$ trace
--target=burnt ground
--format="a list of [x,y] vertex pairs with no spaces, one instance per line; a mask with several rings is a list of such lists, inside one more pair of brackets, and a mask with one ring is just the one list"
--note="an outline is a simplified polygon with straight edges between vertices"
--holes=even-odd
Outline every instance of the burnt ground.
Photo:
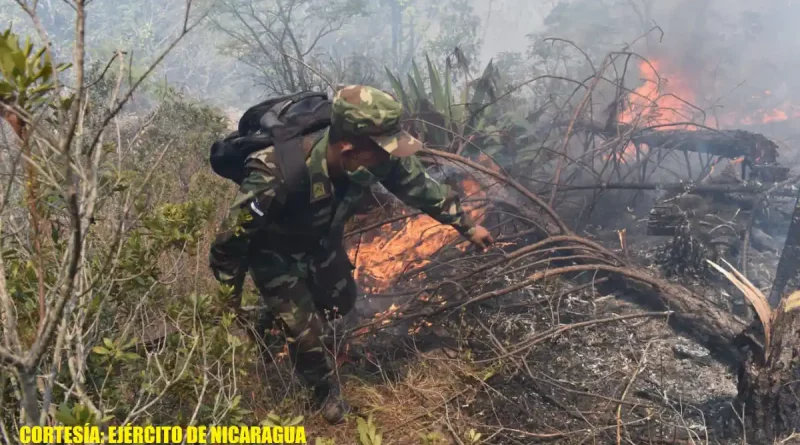
[[[737,372],[714,360],[709,350],[670,328],[664,315],[613,320],[648,312],[619,290],[592,284],[591,274],[573,280],[556,278],[466,307],[446,318],[432,317],[420,326],[409,321],[353,340],[348,359],[340,369],[347,395],[361,416],[373,415],[386,445],[420,443],[419,433],[439,435],[445,443],[468,443],[469,429],[482,433],[479,443],[504,444],[554,443],[573,444],[653,443],[742,444],[736,399]],[[627,217],[623,223],[607,223],[604,227],[587,229],[584,235],[623,255],[615,229],[626,228],[629,258],[655,275],[662,274],[655,260],[667,238],[644,236],[641,218]],[[723,307],[747,318],[747,312],[737,291],[714,275],[702,276],[675,276],[670,278]],[[337,445],[355,443],[355,420],[331,428],[309,414],[311,437],[335,437]],[[750,255],[752,280],[770,284],[778,253],[752,251]],[[391,304],[409,300],[407,295],[364,295],[353,318],[384,310]],[[512,270],[500,279],[470,291],[470,296],[521,281],[528,274]],[[458,265],[465,270],[487,261],[477,256]],[[437,280],[437,275],[431,271],[426,280]],[[560,326],[565,332],[547,335]],[[419,327],[414,335],[408,329]]]

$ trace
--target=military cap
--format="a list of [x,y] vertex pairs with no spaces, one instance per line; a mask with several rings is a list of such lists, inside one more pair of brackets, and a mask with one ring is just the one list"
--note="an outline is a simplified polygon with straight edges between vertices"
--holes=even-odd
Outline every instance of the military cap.
[[400,121],[402,114],[402,105],[389,94],[373,87],[361,85],[350,85],[338,90],[333,99],[332,108],[332,125],[337,126],[344,134],[368,136],[388,153],[397,157],[405,157],[413,154],[422,148],[422,143],[400,127]]

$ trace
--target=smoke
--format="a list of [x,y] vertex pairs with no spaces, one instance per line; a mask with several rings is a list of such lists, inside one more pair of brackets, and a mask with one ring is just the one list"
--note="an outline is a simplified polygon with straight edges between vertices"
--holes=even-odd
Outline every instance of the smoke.
[[[794,25],[800,21],[800,2],[789,0],[454,0],[363,0],[366,15],[351,17],[321,41],[319,53],[329,54],[321,59],[331,73],[345,72],[344,81],[363,78],[376,83],[385,81],[384,66],[400,72],[410,70],[410,56],[420,57],[428,52],[441,63],[450,47],[460,44],[477,49],[475,69],[480,70],[490,59],[507,61],[503,69],[524,78],[554,68],[543,64],[540,56],[551,44],[543,42],[546,37],[562,37],[577,43],[597,64],[608,51],[618,50],[635,41],[630,49],[656,63],[660,74],[676,95],[685,95],[710,117],[706,122],[725,128],[749,128],[788,144],[799,131],[796,123],[800,117],[800,79],[794,74],[800,71],[800,39]],[[240,49],[230,44],[228,36],[212,25],[198,27],[162,63],[156,77],[181,88],[193,97],[225,107],[244,108],[259,93],[258,68],[241,62]],[[183,3],[146,0],[115,2],[109,0],[93,2],[89,12],[89,41],[93,55],[101,63],[118,48],[134,54],[140,67],[160,53],[176,33],[183,14]],[[39,2],[39,8],[44,26],[60,44],[64,57],[70,57],[72,10],[59,2]],[[2,21],[13,24],[16,31],[35,36],[35,31],[13,0],[0,0]],[[635,64],[627,78],[628,87],[635,88],[641,83]],[[582,56],[574,52],[575,58],[564,63],[581,63]],[[212,2],[199,2],[196,12]],[[313,28],[299,29],[313,35]],[[662,31],[649,32],[656,24]]]
[[[529,78],[538,73],[555,71],[571,77],[588,72],[588,65],[581,71],[568,71],[567,66],[579,66],[585,58],[576,51],[557,49],[567,57],[553,64],[554,45],[544,42],[548,36],[567,39],[579,46],[597,65],[608,52],[627,49],[648,60],[651,65],[642,66],[635,57],[629,64],[624,86],[632,90],[653,81],[652,70],[656,70],[661,81],[660,94],[673,94],[691,103],[675,114],[691,117],[694,122],[721,129],[743,129],[763,134],[781,145],[781,162],[788,162],[794,155],[791,145],[800,135],[800,79],[796,74],[800,68],[800,39],[795,25],[800,19],[800,2],[785,0],[746,1],[742,0],[572,0],[548,2],[512,0],[475,0],[476,10],[484,21],[482,62],[515,51],[517,59],[527,64],[523,75]],[[509,73],[518,71],[512,66],[503,68]],[[611,100],[613,93],[601,92],[607,99]]]
[[796,2],[781,0],[769,0],[754,2],[731,0],[682,0],[653,2],[648,20],[659,25],[664,31],[663,39],[659,42],[652,33],[638,48],[645,55],[658,61],[666,77],[692,86],[690,92],[699,107],[719,117],[718,125],[723,128],[748,127],[755,131],[771,133],[777,137],[788,137],[798,129],[796,121],[800,114],[799,83],[795,74],[800,62],[800,43],[793,25],[800,19],[800,5]]

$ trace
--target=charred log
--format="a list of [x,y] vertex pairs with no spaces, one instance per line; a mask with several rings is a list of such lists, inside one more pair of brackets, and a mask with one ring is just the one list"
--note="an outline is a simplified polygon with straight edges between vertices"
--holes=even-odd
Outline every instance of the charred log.
[[645,144],[654,148],[679,150],[710,154],[732,159],[744,156],[759,164],[777,164],[777,145],[762,135],[742,130],[731,130],[717,131],[702,129],[693,131],[677,130],[647,131],[631,138],[634,143]]
[[757,164],[752,166],[752,170],[750,179],[765,183],[772,183],[781,182],[787,180],[789,176],[790,168],[788,167],[776,165]]
[[760,185],[724,184],[699,184],[687,182],[685,183],[601,183],[585,185],[571,186],[563,186],[559,188],[563,191],[584,190],[649,190],[666,191],[680,193],[684,192],[689,193],[705,194],[709,193],[722,194],[730,194],[753,195],[769,192],[771,196],[783,197],[796,196],[796,191],[789,187],[774,189],[766,186]]
[[[760,134],[742,130],[717,130],[702,128],[698,128],[694,130],[666,130],[644,129],[638,130],[628,125],[620,124],[614,126],[604,125],[596,121],[585,119],[581,119],[575,122],[575,126],[589,132],[606,137],[617,137],[627,131],[633,131],[632,142],[636,144],[645,144],[653,148],[679,150],[711,154],[731,159],[745,157],[756,164],[777,164],[778,148],[777,144]],[[569,125],[570,121],[560,121],[553,124],[557,127],[565,127]]]

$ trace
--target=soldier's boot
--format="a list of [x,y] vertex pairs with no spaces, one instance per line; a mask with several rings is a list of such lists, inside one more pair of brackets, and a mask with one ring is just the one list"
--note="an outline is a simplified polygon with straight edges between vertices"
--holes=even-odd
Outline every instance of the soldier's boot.
[[[334,373],[334,365],[328,354],[320,351],[307,351],[297,355],[296,370],[304,382],[313,390],[312,399],[313,407],[321,410],[322,417],[330,424],[340,423],[351,410],[350,406],[342,397],[340,385]],[[290,344],[290,349],[294,349],[292,346],[297,344]]]
[[348,402],[342,397],[340,383],[332,376],[314,387],[314,401],[316,406],[320,408],[322,417],[330,424],[334,425],[342,422],[346,414],[349,414],[352,410]]

